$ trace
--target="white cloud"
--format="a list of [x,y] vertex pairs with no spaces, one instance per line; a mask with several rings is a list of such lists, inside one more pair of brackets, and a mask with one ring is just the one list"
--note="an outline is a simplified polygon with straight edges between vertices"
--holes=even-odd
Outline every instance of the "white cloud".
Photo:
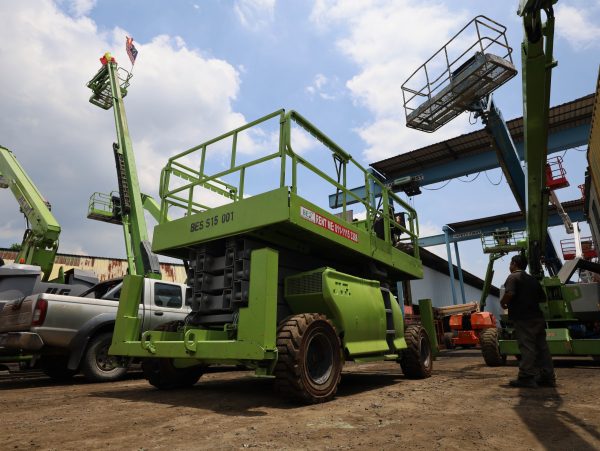
[[76,17],[80,17],[88,14],[92,11],[96,4],[98,0],[68,0],[68,6],[71,13]]
[[[582,50],[592,47],[597,47],[600,42],[600,25],[590,22],[588,14],[589,10],[587,7],[579,9],[572,6],[560,4],[556,9],[556,24],[557,34],[567,40],[574,50]],[[600,2],[596,4],[600,5]]]
[[[5,105],[10,105],[10,113],[0,117],[0,133],[2,144],[12,150],[40,190],[52,204],[54,214],[62,227],[61,248],[86,250],[89,254],[117,256],[123,254],[122,235],[120,228],[86,219],[88,200],[93,191],[109,192],[117,187],[111,144],[115,139],[113,111],[105,111],[88,103],[91,92],[85,85],[100,68],[99,57],[107,50],[113,50],[118,62],[129,68],[129,61],[124,50],[126,30],[117,29],[103,33],[89,17],[64,14],[54,1],[46,0],[35,2],[0,2],[0,16],[4,18],[0,34],[0,53],[3,59],[3,69],[0,73],[0,97]],[[147,42],[136,42],[139,53],[125,102],[142,191],[157,197],[160,170],[170,156],[245,123],[244,117],[232,109],[232,102],[237,96],[240,83],[238,72],[227,61],[207,57],[178,37],[160,35]],[[81,11],[86,11],[84,3],[78,3]],[[0,245],[8,242],[3,236]],[[1,223],[6,224],[4,213]],[[3,191],[1,196],[11,196]]]
[[253,31],[257,31],[264,28],[273,22],[276,2],[276,0],[236,0],[234,4],[234,11],[240,22],[243,26]]
[[337,83],[337,79],[331,80],[323,74],[319,73],[315,77],[312,84],[306,87],[305,90],[309,95],[313,96],[317,95],[325,100],[335,100],[337,96],[325,90],[334,88]]
[[419,223],[419,237],[426,237],[435,235],[439,235],[443,233],[442,227],[430,221],[426,221],[425,223]]
[[291,129],[291,142],[294,152],[298,154],[304,154],[309,151],[321,145],[317,140],[302,128],[297,126],[293,125]]
[[467,15],[463,12],[451,11],[439,2],[408,0],[365,0],[357,3],[339,0],[315,0],[310,19],[325,33],[337,26],[341,34],[337,41],[337,46],[342,53],[359,66],[359,72],[345,84],[356,102],[365,106],[372,112],[374,120],[357,128],[358,133],[368,145],[363,157],[368,161],[375,161],[468,131],[468,123],[465,117],[457,120],[434,135],[407,129],[405,123],[401,86],[411,73],[447,42],[449,38],[467,22]]

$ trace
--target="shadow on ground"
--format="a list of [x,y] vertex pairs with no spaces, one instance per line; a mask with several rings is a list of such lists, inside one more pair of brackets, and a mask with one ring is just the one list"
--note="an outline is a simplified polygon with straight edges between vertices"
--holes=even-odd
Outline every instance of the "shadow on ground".
[[[203,381],[188,389],[170,390],[158,390],[151,386],[138,386],[134,388],[99,390],[89,395],[94,397],[118,399],[137,402],[157,403],[172,406],[185,407],[208,410],[225,415],[238,416],[260,416],[267,415],[263,408],[285,409],[286,410],[305,407],[304,405],[296,403],[276,393],[273,389],[273,380],[254,378],[250,372],[231,379],[223,380],[216,379]],[[336,397],[338,399],[400,383],[407,380],[399,372],[395,374],[374,372],[350,373],[343,373]]]
[[[4,374],[0,379],[0,391],[7,390],[13,390],[34,388],[74,386],[87,385],[91,384],[81,375],[77,375],[70,379],[63,381],[55,380],[47,376],[43,372],[36,370],[31,370],[14,374]],[[130,380],[143,379],[143,375],[141,371],[130,371],[124,380]]]
[[[514,408],[523,422],[536,437],[540,444],[547,450],[560,450],[571,449],[581,451],[590,451],[597,450],[600,439],[600,432],[596,426],[588,423],[579,415],[585,412],[574,412],[563,410],[563,399],[555,388],[540,388],[538,389],[520,389],[519,402]],[[593,443],[580,434],[581,429],[592,437]]]

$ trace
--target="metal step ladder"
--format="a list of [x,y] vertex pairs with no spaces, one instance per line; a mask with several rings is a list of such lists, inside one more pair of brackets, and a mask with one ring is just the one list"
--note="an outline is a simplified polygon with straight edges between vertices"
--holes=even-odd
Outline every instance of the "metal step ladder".
[[394,340],[396,339],[396,330],[394,325],[391,302],[392,302],[392,298],[390,290],[387,288],[381,287],[381,290],[383,298],[386,316],[386,341],[390,350],[392,353],[396,352],[396,348],[394,344]]

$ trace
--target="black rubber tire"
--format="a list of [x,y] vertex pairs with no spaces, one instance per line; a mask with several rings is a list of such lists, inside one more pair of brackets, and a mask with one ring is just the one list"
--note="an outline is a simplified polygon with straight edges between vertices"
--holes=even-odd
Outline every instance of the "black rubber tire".
[[160,390],[166,390],[183,388],[187,388],[191,387],[198,382],[204,371],[204,367],[200,366],[196,366],[183,368],[176,368],[173,364],[173,359],[167,358],[147,358],[142,360],[142,368],[144,376],[149,383]]
[[483,330],[480,335],[480,340],[482,355],[486,364],[491,367],[497,367],[506,365],[507,356],[500,353],[498,339],[499,332],[497,328],[489,328]]
[[341,372],[343,364],[341,352],[341,342],[334,327],[325,315],[314,313],[306,313],[288,317],[279,325],[277,336],[278,359],[275,369],[275,387],[276,391],[297,401],[305,403],[319,403],[329,401],[335,396],[341,376]]
[[446,349],[454,349],[455,347],[454,343],[453,343],[452,339],[454,335],[452,332],[445,332],[443,338],[444,345]]
[[54,380],[59,381],[69,381],[78,371],[67,369],[68,357],[62,356],[46,356],[41,359],[40,364],[42,370],[46,375]]
[[429,337],[423,327],[416,325],[411,325],[406,328],[404,332],[407,348],[401,352],[400,360],[400,364],[403,372],[406,377],[412,379],[421,379],[430,377],[432,372],[433,364],[433,359]]
[[[144,376],[150,384],[159,389],[164,390],[192,387],[198,381],[203,374],[205,367],[201,366],[197,366],[182,368],[176,368],[173,364],[173,359],[165,358],[144,358],[141,364]],[[162,324],[155,330],[164,331],[175,332],[184,325],[183,321],[173,321]]]
[[127,374],[127,360],[119,357],[109,355],[108,352],[112,339],[113,332],[105,332],[97,335],[90,339],[85,353],[82,359],[80,368],[86,379],[91,382],[108,382],[122,379]]

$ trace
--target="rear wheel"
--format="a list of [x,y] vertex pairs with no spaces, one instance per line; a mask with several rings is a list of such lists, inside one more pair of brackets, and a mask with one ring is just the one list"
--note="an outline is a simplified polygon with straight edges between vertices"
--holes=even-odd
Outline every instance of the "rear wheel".
[[413,379],[418,379],[427,378],[431,376],[433,364],[430,342],[425,329],[417,325],[411,325],[406,328],[405,333],[405,338],[408,348],[402,351],[400,359],[400,364],[405,377]]
[[67,367],[68,361],[68,357],[64,356],[46,356],[41,359],[40,363],[42,370],[46,375],[55,380],[60,381],[68,381],[75,375],[77,371],[68,369]]
[[106,382],[118,380],[125,376],[127,369],[126,361],[116,356],[112,356],[108,354],[112,339],[112,332],[105,332],[96,336],[91,339],[81,364],[81,369],[86,379],[92,382]]
[[455,347],[454,343],[453,343],[452,339],[454,335],[452,332],[445,332],[443,338],[444,345],[446,349],[454,349]]
[[488,366],[495,367],[506,365],[507,356],[500,353],[498,338],[498,328],[489,328],[483,330],[480,335],[480,341],[483,357],[485,362]]
[[[168,389],[187,388],[193,386],[200,378],[203,374],[205,366],[196,366],[180,368],[174,366],[173,359],[167,358],[148,358],[142,360],[142,369],[145,377],[151,385],[159,389],[167,390]],[[172,321],[163,324],[155,329],[159,331],[177,332],[184,325],[183,321]]]
[[199,366],[180,368],[175,367],[173,363],[173,359],[165,358],[150,358],[142,360],[142,369],[145,377],[151,385],[159,389],[167,390],[168,389],[187,388],[192,386],[199,380],[203,373],[203,367]]
[[325,315],[313,313],[295,315],[288,318],[279,325],[277,337],[278,359],[275,369],[275,387],[278,392],[306,403],[317,403],[329,401],[334,397],[341,377],[342,361],[340,340],[332,323],[327,319]]

